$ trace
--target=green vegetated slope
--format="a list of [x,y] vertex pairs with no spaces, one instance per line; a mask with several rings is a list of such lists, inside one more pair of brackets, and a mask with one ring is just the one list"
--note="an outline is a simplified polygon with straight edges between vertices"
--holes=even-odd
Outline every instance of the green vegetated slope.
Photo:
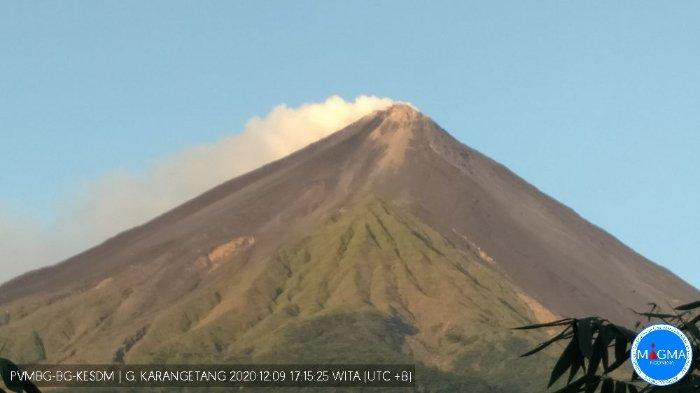
[[[234,255],[211,274],[214,278],[205,285],[200,285],[136,330],[131,342],[121,343],[121,354],[112,360],[130,363],[418,363],[420,384],[430,391],[468,386],[470,391],[541,391],[550,365],[547,359],[525,360],[517,357],[545,337],[513,331],[509,328],[536,321],[532,310],[496,266],[475,249],[464,253],[444,237],[402,210],[372,197],[323,217],[307,236],[277,250],[266,259],[241,261]],[[26,307],[12,318],[16,322],[0,327],[1,353],[22,360],[58,360],[47,349],[61,353],[102,351],[116,311],[129,302],[130,288],[106,288],[68,295],[51,307]],[[50,324],[37,321],[56,321]]]
[[637,316],[631,311],[651,302],[681,304],[697,299],[698,291],[668,271],[657,266],[484,155],[458,142],[429,118],[407,105],[399,104],[367,116],[337,132],[286,157],[224,183],[162,215],[56,265],[28,273],[0,286],[0,355],[21,362],[96,364],[105,363],[241,363],[406,362],[418,364],[421,391],[543,392],[552,357],[517,358],[551,332],[513,331],[512,327],[555,319],[557,314],[575,317],[597,315],[628,325]]
[[[474,384],[523,389],[530,382],[534,392],[542,387],[547,366],[518,358],[519,354],[532,347],[539,338],[508,329],[534,321],[533,313],[502,274],[477,253],[464,253],[453,246],[447,239],[407,214],[378,200],[370,200],[332,214],[317,226],[309,236],[288,247],[283,247],[265,262],[266,267],[244,294],[246,307],[234,307],[230,312],[217,312],[216,307],[227,307],[227,298],[241,295],[227,292],[226,280],[173,310],[170,315],[153,323],[150,334],[128,354],[128,362],[173,362],[226,361],[268,363],[382,363],[420,362],[430,367],[422,370],[424,375],[437,381],[441,371],[465,379],[474,390]],[[175,323],[183,318],[190,322],[184,324]]]

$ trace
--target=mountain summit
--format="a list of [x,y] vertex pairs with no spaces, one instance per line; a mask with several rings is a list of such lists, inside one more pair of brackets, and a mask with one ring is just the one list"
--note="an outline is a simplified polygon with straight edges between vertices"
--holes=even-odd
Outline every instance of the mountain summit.
[[130,230],[57,265],[29,273],[0,286],[0,355],[22,362],[106,363],[189,362],[414,362],[422,366],[424,382],[437,375],[444,381],[468,382],[469,390],[542,391],[547,368],[516,357],[544,337],[512,332],[511,327],[566,316],[599,315],[615,321],[630,322],[635,318],[630,309],[643,309],[650,302],[675,304],[699,298],[698,290],[649,261],[487,157],[459,143],[432,120],[408,105],[400,104],[372,114],[291,155],[229,181],[139,227]]

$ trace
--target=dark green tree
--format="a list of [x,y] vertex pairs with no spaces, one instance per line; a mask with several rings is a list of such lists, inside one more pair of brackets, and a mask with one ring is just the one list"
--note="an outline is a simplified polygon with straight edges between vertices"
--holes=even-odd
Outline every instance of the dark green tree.
[[[0,375],[6,388],[13,392],[20,393],[40,393],[40,390],[35,385],[28,381],[13,381],[11,378],[11,371],[19,371],[19,367],[9,360],[4,358],[0,358]],[[1,386],[0,388],[0,393],[6,393]]]
[[[556,393],[582,392],[591,393],[679,393],[700,392],[700,327],[700,300],[674,308],[672,314],[660,312],[657,304],[651,304],[650,312],[636,313],[650,321],[654,320],[675,326],[687,335],[693,348],[693,357],[691,369],[685,377],[675,384],[663,387],[650,385],[641,380],[634,372],[627,380],[621,376],[626,372],[621,367],[630,361],[630,348],[637,334],[634,330],[618,325],[600,317],[591,317],[579,319],[568,318],[548,323],[525,326],[517,328],[521,330],[563,328],[560,332],[522,356],[531,356],[557,342],[564,342],[566,346],[552,370],[548,385],[549,389],[558,382]],[[635,330],[641,325],[638,321]]]

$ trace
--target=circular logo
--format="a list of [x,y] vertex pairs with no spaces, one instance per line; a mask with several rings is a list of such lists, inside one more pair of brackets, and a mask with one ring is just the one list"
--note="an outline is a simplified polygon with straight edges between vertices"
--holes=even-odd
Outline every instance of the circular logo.
[[670,325],[658,324],[646,328],[636,337],[632,345],[630,355],[635,372],[645,381],[653,385],[662,386],[673,384],[683,378],[690,368],[692,359],[692,349],[688,338],[678,329]]

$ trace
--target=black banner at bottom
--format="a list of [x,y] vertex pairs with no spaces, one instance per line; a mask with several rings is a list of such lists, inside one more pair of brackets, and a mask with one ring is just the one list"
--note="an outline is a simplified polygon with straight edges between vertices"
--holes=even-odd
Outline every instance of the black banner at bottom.
[[10,372],[10,380],[17,383],[28,381],[39,387],[129,387],[133,388],[144,387],[339,387],[415,387],[415,365],[378,365],[354,364],[352,365],[25,365],[16,370]]

